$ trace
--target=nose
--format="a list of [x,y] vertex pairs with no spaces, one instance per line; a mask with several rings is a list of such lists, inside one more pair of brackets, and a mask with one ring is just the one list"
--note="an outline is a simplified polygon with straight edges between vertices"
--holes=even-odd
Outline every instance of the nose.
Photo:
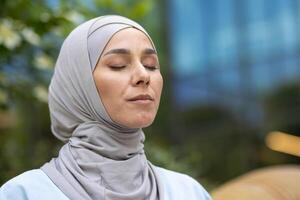
[[138,63],[135,68],[134,70],[133,77],[133,84],[136,86],[148,86],[150,83],[150,75],[146,68],[140,63]]

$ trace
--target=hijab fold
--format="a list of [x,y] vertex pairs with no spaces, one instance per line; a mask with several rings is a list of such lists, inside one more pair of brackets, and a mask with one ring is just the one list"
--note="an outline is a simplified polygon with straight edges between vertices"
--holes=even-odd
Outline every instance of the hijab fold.
[[41,168],[66,196],[71,199],[128,200],[162,200],[163,189],[153,166],[147,159],[144,152],[144,143],[145,137],[142,130],[127,128],[112,121],[105,109],[96,88],[92,73],[105,47],[114,34],[126,28],[135,28],[141,31],[152,41],[146,31],[136,22],[121,16],[109,15],[90,20],[82,24],[72,31],[66,39],[63,44],[55,66],[55,70],[49,88],[49,106],[52,132],[59,139],[65,142],[59,153],[58,157],[45,164]]

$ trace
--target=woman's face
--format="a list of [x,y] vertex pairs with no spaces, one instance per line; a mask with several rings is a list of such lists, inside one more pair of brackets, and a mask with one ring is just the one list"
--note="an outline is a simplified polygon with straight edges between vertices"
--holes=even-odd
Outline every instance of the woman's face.
[[131,128],[141,128],[149,126],[153,121],[156,115],[158,108],[163,84],[163,80],[160,71],[158,58],[156,52],[147,36],[142,32],[133,28],[127,28],[116,33],[111,39],[105,48],[101,56],[93,73],[93,76],[99,93],[106,110],[113,121],[121,125]]

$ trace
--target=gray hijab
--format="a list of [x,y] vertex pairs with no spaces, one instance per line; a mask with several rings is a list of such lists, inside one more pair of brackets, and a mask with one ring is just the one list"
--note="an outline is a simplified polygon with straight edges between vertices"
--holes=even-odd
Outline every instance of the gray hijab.
[[152,164],[147,159],[144,153],[143,144],[145,138],[142,130],[126,128],[112,121],[105,109],[101,101],[94,82],[92,73],[103,50],[114,34],[123,29],[132,27],[144,32],[150,38],[145,30],[137,23],[124,17],[111,15],[92,19],[82,24],[72,31],[63,43],[49,88],[49,105],[52,131],[55,136],[66,143],[60,150],[58,157],[45,164],[41,168],[64,194],[71,199],[126,200],[162,200],[163,193],[159,178],[155,172]]

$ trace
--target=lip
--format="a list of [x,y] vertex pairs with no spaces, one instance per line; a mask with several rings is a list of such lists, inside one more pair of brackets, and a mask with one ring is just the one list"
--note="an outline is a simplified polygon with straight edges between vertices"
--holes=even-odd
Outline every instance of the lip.
[[141,94],[139,95],[138,95],[132,98],[131,98],[127,100],[131,102],[142,103],[146,103],[154,101],[154,98],[148,94]]

